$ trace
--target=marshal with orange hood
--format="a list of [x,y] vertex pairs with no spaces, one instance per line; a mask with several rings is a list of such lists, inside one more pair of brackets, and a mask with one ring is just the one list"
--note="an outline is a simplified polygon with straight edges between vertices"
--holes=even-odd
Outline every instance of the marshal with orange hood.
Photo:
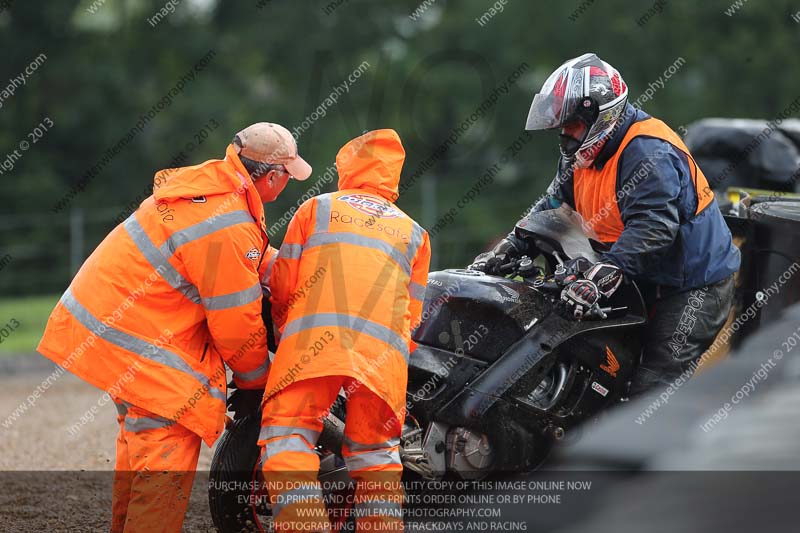
[[430,257],[430,246],[427,232],[393,203],[398,198],[398,186],[405,153],[397,133],[387,129],[369,132],[344,145],[335,158],[339,174],[338,191],[312,198],[300,207],[289,225],[270,278],[273,319],[282,336],[266,388],[265,399],[295,381],[325,376],[347,376],[355,379],[385,401],[401,422],[404,416],[408,358],[412,347],[410,325],[418,322],[421,315]]

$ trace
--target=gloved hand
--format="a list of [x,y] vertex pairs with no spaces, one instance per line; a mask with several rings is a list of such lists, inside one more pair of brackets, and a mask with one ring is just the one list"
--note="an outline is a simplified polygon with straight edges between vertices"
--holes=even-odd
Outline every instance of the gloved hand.
[[623,279],[623,271],[618,267],[611,263],[597,263],[583,273],[585,278],[595,283],[600,293],[607,298],[613,295],[622,283]]
[[561,293],[561,306],[564,313],[569,316],[580,319],[599,302],[600,294],[598,288],[595,283],[589,280],[578,280],[567,286]]
[[566,262],[562,265],[558,265],[555,270],[554,274],[554,278],[557,283],[562,286],[566,286],[572,283],[582,277],[583,273],[592,267],[592,263],[583,257],[579,256]]
[[227,410],[234,412],[233,420],[238,420],[248,415],[257,413],[260,407],[264,394],[264,389],[237,389],[232,381],[228,386],[229,390],[233,388],[233,392],[229,394],[227,401]]
[[467,268],[470,270],[480,271],[489,274],[495,274],[499,273],[499,267],[504,263],[506,258],[497,256],[494,251],[490,251],[479,254]]
[[518,257],[520,254],[518,247],[512,240],[512,235],[500,241],[491,251],[479,254],[468,267],[468,269],[479,271],[489,274],[499,274],[501,266],[505,264],[511,259]]

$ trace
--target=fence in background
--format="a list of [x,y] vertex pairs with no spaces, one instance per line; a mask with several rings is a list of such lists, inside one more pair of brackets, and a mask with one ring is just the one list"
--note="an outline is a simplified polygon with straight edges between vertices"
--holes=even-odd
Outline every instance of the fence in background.
[[[88,255],[116,225],[116,219],[122,211],[121,207],[89,209],[74,206],[70,211],[56,214],[52,212],[0,215],[0,297],[5,296],[33,294],[57,294],[63,291]],[[487,243],[466,235],[455,227],[432,237],[433,255],[431,269],[458,268],[465,266],[473,256],[486,248]],[[424,207],[430,219],[435,204],[432,202]]]

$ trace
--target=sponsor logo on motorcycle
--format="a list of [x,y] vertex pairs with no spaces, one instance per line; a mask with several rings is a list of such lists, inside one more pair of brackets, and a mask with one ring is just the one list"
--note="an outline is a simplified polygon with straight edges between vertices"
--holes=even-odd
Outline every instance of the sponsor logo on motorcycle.
[[601,385],[597,382],[593,382],[591,386],[592,389],[599,394],[604,397],[608,394],[609,390]]
[[508,295],[498,295],[499,300],[509,302],[515,303],[519,303],[519,299],[520,295],[518,291],[504,285],[499,285],[500,289],[502,289]]
[[620,365],[615,355],[606,344],[606,363],[600,365],[600,368],[613,377],[617,377],[617,372],[620,368]]
[[351,194],[340,197],[339,199],[359,211],[368,215],[380,218],[397,218],[401,216],[400,211],[387,202],[381,202],[368,195],[360,194]]

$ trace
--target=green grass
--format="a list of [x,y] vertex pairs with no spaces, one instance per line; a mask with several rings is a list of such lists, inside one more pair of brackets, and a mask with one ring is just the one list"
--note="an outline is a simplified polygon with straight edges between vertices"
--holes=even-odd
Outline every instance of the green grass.
[[[12,330],[7,337],[0,336],[0,356],[11,353],[34,352],[44,330],[47,320],[59,297],[54,295],[38,296],[11,298],[1,298],[0,303],[0,329]],[[12,326],[18,322],[19,326],[15,328]]]

